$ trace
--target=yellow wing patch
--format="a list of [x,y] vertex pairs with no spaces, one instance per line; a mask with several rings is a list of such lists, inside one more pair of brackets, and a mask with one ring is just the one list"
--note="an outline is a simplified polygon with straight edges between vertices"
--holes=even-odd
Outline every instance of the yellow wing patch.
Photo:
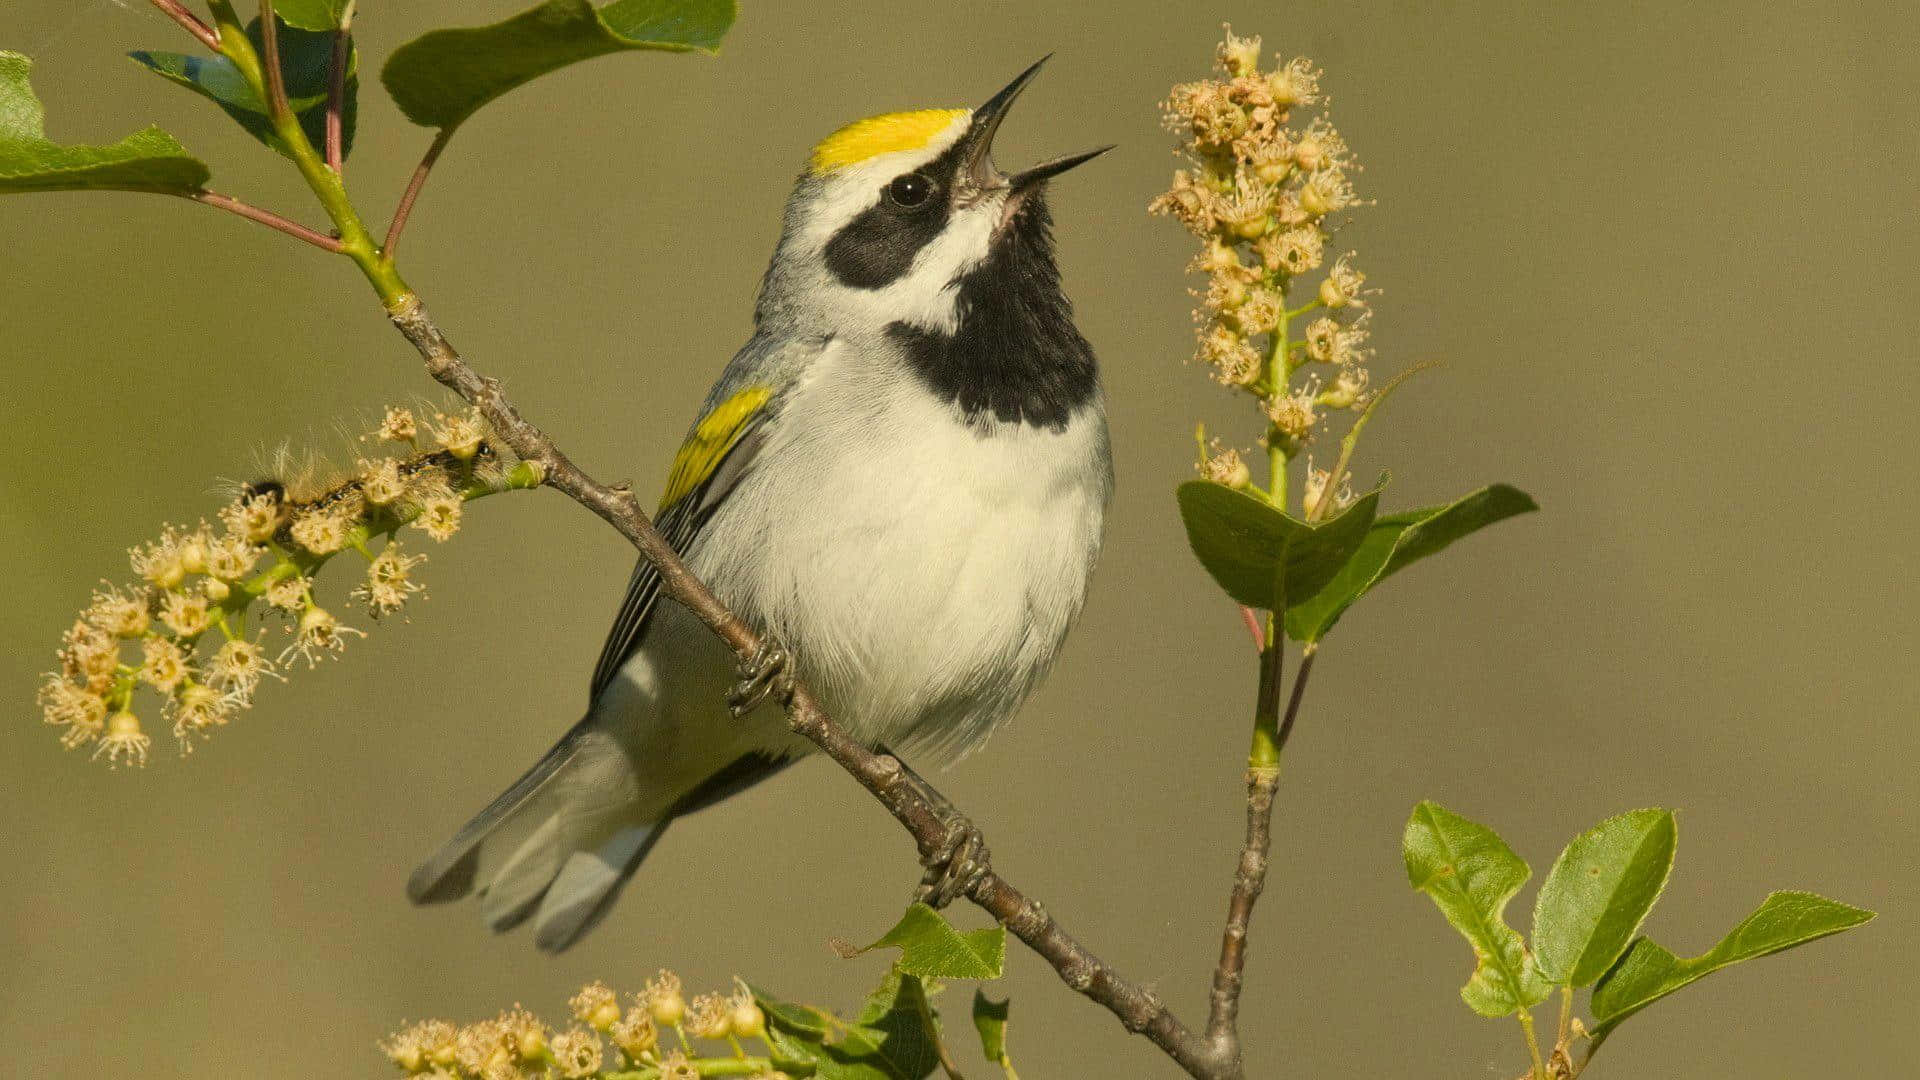
[[663,512],[705,482],[745,432],[749,422],[766,404],[772,393],[767,387],[750,387],[735,394],[717,406],[701,420],[676,455],[659,509]]
[[812,156],[812,171],[823,173],[853,165],[877,155],[922,148],[970,110],[956,109],[938,109],[884,114],[856,121],[831,134],[814,149]]

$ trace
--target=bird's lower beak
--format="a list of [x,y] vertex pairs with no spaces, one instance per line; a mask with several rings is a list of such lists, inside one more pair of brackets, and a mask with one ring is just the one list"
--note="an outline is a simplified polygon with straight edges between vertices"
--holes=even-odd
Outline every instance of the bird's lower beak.
[[1033,189],[1048,180],[1113,149],[1111,145],[1046,161],[1009,177],[1001,173],[991,159],[992,144],[997,131],[1014,102],[1051,56],[1033,64],[974,112],[968,131],[963,137],[964,173],[979,190],[1010,189],[1017,194]]

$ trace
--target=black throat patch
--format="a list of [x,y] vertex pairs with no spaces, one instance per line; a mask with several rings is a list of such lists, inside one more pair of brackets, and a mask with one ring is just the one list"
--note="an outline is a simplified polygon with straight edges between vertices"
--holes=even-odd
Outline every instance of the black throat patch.
[[984,262],[960,280],[956,308],[958,328],[950,334],[899,322],[889,325],[887,335],[902,346],[916,375],[941,399],[958,405],[970,423],[988,418],[1063,431],[1072,414],[1098,394],[1098,375],[1092,349],[1073,324],[1071,305],[1062,292],[1051,235],[1051,218],[1039,191],[1027,196]]

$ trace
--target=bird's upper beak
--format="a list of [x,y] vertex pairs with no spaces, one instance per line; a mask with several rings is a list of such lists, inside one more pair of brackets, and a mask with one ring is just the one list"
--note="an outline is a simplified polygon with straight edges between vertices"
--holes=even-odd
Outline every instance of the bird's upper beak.
[[974,112],[968,129],[962,138],[963,172],[972,186],[981,191],[1008,189],[1016,196],[1038,187],[1045,181],[1115,148],[1111,145],[1048,160],[1011,176],[1001,173],[992,160],[991,151],[994,137],[1014,102],[1050,57],[1044,57],[1023,72]]

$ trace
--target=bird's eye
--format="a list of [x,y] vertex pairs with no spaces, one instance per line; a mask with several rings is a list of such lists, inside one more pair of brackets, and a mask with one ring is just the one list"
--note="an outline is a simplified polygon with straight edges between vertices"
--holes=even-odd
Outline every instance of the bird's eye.
[[931,195],[933,190],[932,182],[926,177],[918,173],[911,173],[895,178],[888,187],[889,198],[897,205],[909,208],[917,207],[925,203]]

